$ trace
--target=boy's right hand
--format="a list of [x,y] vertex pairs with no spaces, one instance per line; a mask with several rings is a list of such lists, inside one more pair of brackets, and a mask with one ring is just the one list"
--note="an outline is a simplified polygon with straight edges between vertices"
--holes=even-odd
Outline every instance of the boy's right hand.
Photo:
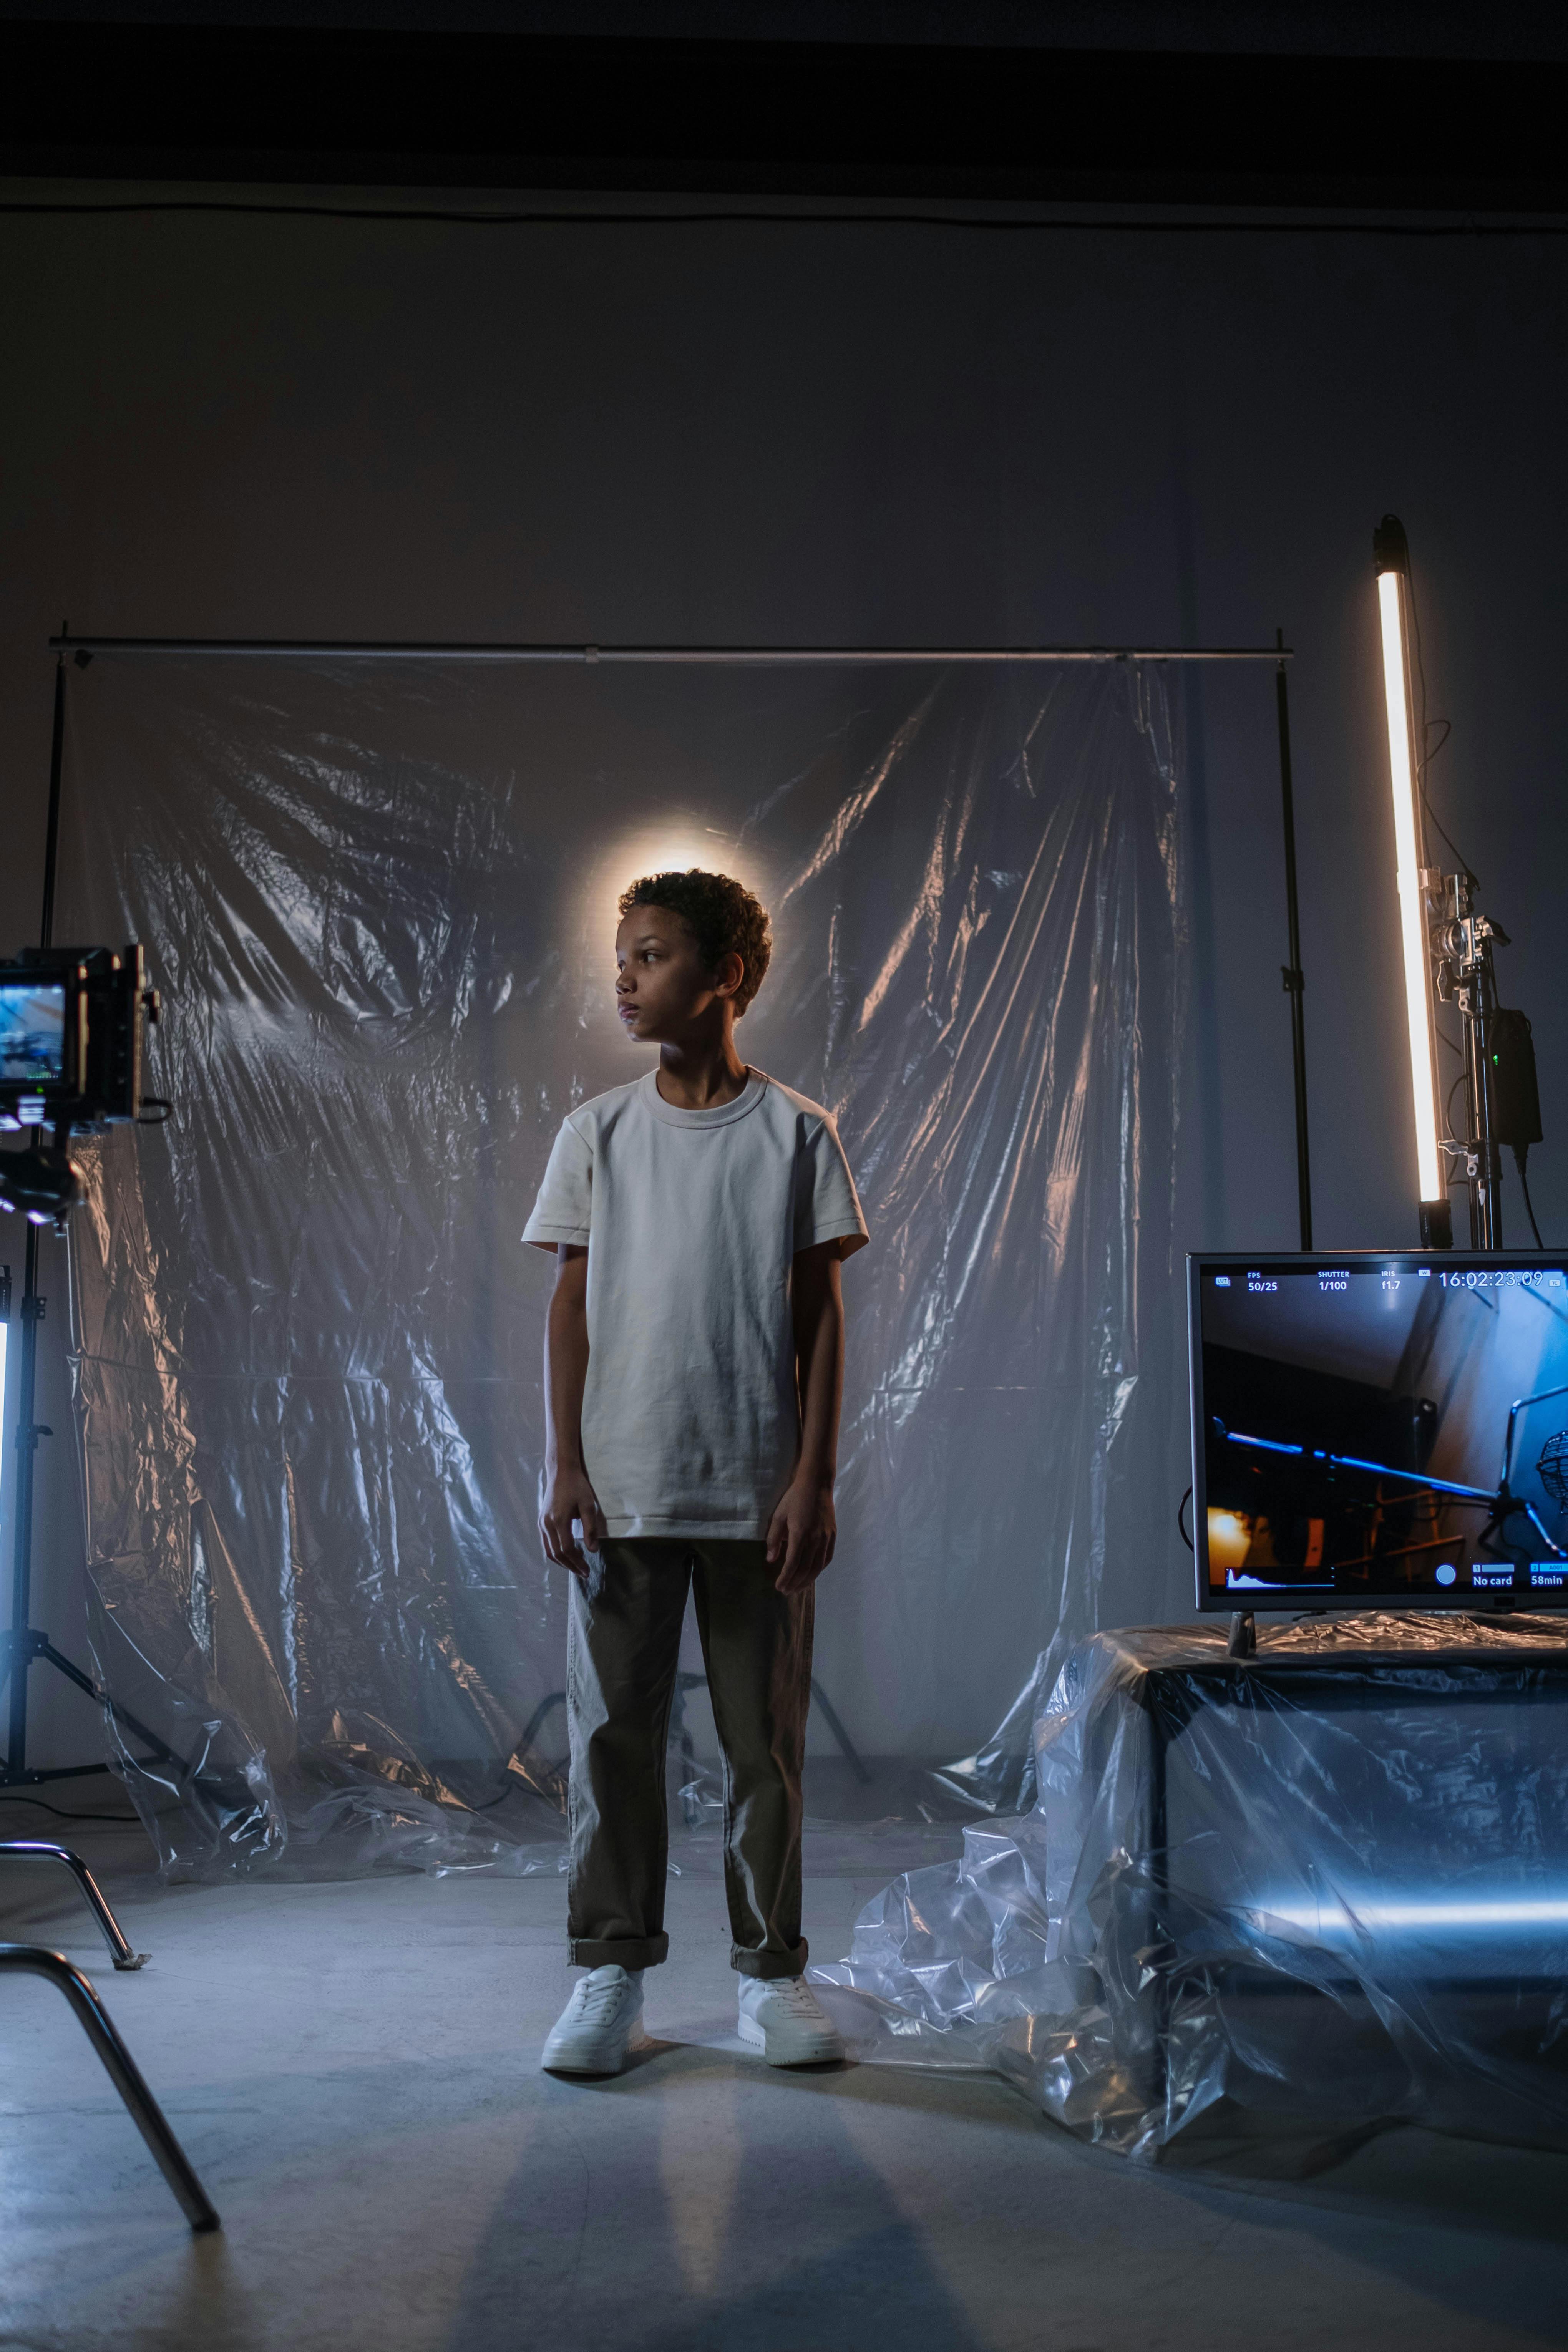
[[[591,1570],[582,1547],[597,1551],[607,1537],[607,1527],[584,1468],[558,1468],[551,1478],[538,1525],[547,1558],[585,1580]],[[581,1523],[583,1534],[581,1546],[574,1533],[574,1521]]]

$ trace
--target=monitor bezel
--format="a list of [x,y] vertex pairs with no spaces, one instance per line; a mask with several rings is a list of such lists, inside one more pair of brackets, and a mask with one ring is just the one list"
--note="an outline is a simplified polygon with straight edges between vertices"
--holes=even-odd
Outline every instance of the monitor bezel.
[[1189,1412],[1192,1471],[1192,1543],[1196,1611],[1200,1615],[1274,1614],[1293,1616],[1372,1611],[1469,1615],[1568,1613],[1568,1587],[1559,1593],[1479,1595],[1384,1594],[1363,1597],[1333,1593],[1319,1599],[1305,1591],[1295,1599],[1207,1591],[1206,1548],[1198,1547],[1197,1533],[1206,1528],[1206,1489],[1202,1408],[1200,1285],[1205,1272],[1284,1265],[1295,1272],[1331,1268],[1345,1263],[1479,1268],[1568,1271],[1568,1251],[1504,1250],[1491,1252],[1399,1248],[1302,1251],[1187,1252]]

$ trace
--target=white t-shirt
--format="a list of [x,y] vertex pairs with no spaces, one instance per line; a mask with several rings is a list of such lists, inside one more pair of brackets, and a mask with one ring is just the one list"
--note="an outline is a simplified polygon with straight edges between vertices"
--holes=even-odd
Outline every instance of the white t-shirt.
[[753,1069],[740,1097],[711,1110],[679,1109],[658,1094],[655,1073],[588,1101],[569,1115],[558,1134],[523,1240],[540,1246],[586,1244],[589,1358],[582,1421],[584,1465],[612,1535],[761,1538],[795,1465],[800,1423],[790,1284],[796,1252],[835,1239],[846,1256],[869,1236],[833,1118],[824,1108]]

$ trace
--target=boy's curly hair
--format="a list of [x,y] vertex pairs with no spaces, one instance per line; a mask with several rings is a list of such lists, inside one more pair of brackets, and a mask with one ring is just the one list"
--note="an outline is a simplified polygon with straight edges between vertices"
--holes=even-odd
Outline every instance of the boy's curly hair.
[[762,984],[771,957],[769,915],[755,896],[731,877],[694,868],[646,876],[633,882],[620,896],[617,911],[623,919],[636,905],[661,906],[679,916],[692,937],[702,961],[711,971],[728,952],[739,954],[745,969],[742,981],[733,998],[737,1018],[743,1014]]

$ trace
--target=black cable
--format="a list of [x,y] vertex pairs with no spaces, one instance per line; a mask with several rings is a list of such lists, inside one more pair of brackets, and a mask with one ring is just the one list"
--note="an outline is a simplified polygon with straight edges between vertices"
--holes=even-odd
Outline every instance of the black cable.
[[[1428,722],[1426,712],[1426,688],[1418,609],[1412,566],[1406,570],[1405,580],[1410,610],[1419,700],[1419,730],[1420,752],[1417,764],[1417,783],[1423,812],[1464,870],[1473,887],[1479,885],[1468,859],[1450,836],[1432,808],[1426,774],[1432,759],[1445,747],[1452,731],[1451,722],[1446,719]],[[1442,725],[1446,730],[1433,752],[1426,750],[1426,741],[1431,725]]]
[[1452,722],[1446,717],[1426,722],[1428,728],[1441,727],[1444,730],[1436,743],[1424,752],[1424,763],[1428,766],[1434,761],[1447,745],[1452,734]]
[[538,1796],[542,1793],[524,1784],[521,1786],[510,1784],[498,1796],[487,1801],[464,1804],[461,1809],[471,1813],[475,1813],[495,1809],[514,1794]]
[[1178,1529],[1183,1540],[1190,1551],[1195,1551],[1193,1537],[1187,1533],[1183,1516],[1188,1502],[1192,1498],[1193,1487],[1189,1486],[1179,1503],[1176,1516]]
[[[22,1795],[12,1790],[0,1790],[0,1803],[10,1802],[25,1804],[43,1810],[62,1820],[143,1825],[142,1816],[135,1812],[118,1814],[69,1811],[54,1806],[40,1799]],[[177,1805],[167,1808],[153,1817],[159,1820],[182,1809]]]
[[[69,1811],[54,1806],[40,1799],[21,1795],[15,1790],[0,1789],[0,1803],[12,1802],[26,1804],[43,1810],[61,1820],[97,1822],[142,1824],[142,1815],[134,1812],[120,1814]],[[500,1796],[485,1801],[460,1806],[460,1811],[478,1812],[494,1809],[513,1794],[538,1795],[542,1793],[526,1788],[508,1787]],[[179,1803],[163,1809],[152,1817],[156,1820],[166,1818],[183,1810]]]
[[1461,1086],[1465,1084],[1468,1073],[1468,1067],[1460,1072],[1450,1087],[1445,1104],[1444,1123],[1447,1132],[1447,1139],[1450,1142],[1461,1143],[1465,1140],[1453,1135],[1451,1111],[1454,1096]]
[[1515,1145],[1512,1150],[1527,1213],[1537,1248],[1544,1250],[1546,1246],[1541,1235],[1531,1199],[1526,1174],[1527,1148]]
[[1432,809],[1424,780],[1421,788],[1424,811],[1433,827],[1451,852],[1473,887],[1479,886],[1479,878],[1470,868],[1468,860],[1448,834]]

